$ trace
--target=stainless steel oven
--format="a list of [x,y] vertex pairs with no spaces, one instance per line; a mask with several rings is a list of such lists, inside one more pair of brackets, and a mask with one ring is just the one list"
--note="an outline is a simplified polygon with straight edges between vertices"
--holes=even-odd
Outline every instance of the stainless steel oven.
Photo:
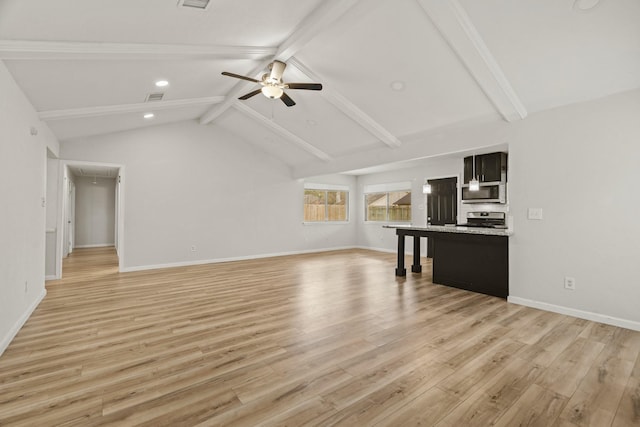
[[487,183],[480,183],[479,189],[472,192],[467,184],[463,185],[462,190],[462,203],[499,203],[506,204],[506,183],[502,182],[491,182]]

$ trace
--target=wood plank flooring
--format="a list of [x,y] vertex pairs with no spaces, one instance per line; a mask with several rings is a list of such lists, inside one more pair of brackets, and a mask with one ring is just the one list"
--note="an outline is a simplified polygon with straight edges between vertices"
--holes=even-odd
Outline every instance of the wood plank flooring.
[[422,274],[394,277],[395,255],[362,250],[352,250],[120,274],[113,249],[78,249],[64,263],[64,279],[47,283],[48,294],[0,359],[0,426],[258,426],[412,426],[640,426],[640,333],[610,326],[510,304],[500,299],[433,284],[428,263]]

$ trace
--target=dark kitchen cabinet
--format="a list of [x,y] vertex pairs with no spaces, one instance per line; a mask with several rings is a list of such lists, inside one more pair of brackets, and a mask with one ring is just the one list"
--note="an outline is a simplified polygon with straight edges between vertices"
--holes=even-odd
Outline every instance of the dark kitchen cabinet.
[[474,177],[474,160],[475,162],[475,175],[480,182],[485,182],[506,181],[507,173],[507,153],[499,152],[466,157],[464,159],[464,183],[468,184],[470,180]]
[[468,184],[469,182],[473,177],[473,166],[474,156],[464,157],[464,174],[463,172],[464,180],[464,184]]
[[[426,181],[431,185],[431,193],[427,195],[427,224],[432,225],[456,224],[457,220],[457,177],[445,178]],[[430,258],[433,256],[433,240],[427,237],[427,257]]]

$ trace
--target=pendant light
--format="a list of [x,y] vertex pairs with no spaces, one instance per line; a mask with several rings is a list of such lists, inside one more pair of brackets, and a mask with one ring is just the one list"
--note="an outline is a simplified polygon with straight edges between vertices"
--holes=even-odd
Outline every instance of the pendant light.
[[479,182],[476,175],[475,168],[475,154],[472,159],[472,173],[473,177],[469,182],[469,191],[479,191]]
[[432,189],[431,185],[427,182],[423,185],[423,194],[431,194]]

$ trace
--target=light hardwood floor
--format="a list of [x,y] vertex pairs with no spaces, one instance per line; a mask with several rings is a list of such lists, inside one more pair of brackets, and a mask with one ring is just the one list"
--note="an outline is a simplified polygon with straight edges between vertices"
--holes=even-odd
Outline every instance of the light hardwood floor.
[[432,284],[429,264],[423,273],[394,278],[395,255],[355,250],[120,274],[113,249],[76,250],[64,265],[64,280],[47,283],[48,294],[0,359],[0,425],[49,426],[80,425],[254,426],[258,425],[437,426],[640,426],[640,333],[506,303],[500,299]]

